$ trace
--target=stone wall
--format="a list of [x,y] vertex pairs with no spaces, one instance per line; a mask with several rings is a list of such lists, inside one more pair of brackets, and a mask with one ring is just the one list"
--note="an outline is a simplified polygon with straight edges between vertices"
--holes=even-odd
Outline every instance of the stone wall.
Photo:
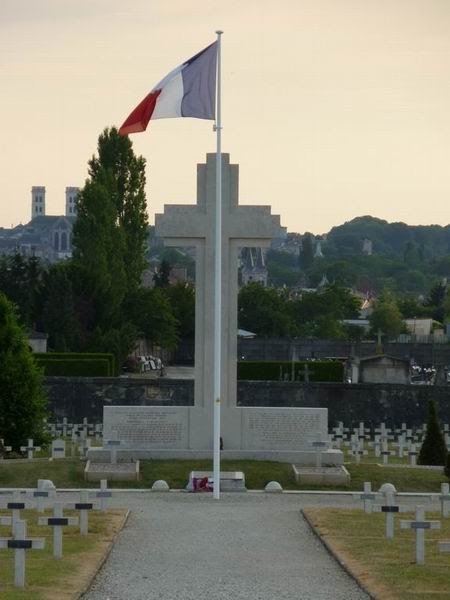
[[[366,341],[354,343],[348,341],[280,338],[269,338],[257,337],[253,339],[238,339],[238,359],[243,357],[247,360],[291,360],[294,350],[298,359],[357,356],[361,358],[374,355],[376,351],[376,342]],[[384,344],[384,349],[386,353],[400,358],[409,359],[413,358],[418,364],[423,365],[445,366],[450,365],[450,344],[412,343],[399,343],[393,342]],[[194,347],[193,342],[183,341],[171,357],[172,364],[179,364],[194,365]]]
[[[362,421],[376,425],[383,421],[391,425],[400,425],[403,421],[412,426],[423,424],[426,418],[427,402],[430,397],[437,401],[440,418],[444,422],[450,423],[450,386],[429,386],[369,384],[313,383],[306,384],[295,382],[263,382],[239,381],[237,390],[238,406],[328,407],[330,426],[341,420],[349,425]],[[66,416],[72,422],[80,422],[84,416],[92,422],[102,422],[103,405],[178,406],[194,404],[194,380],[102,378],[71,378],[55,377],[44,380],[49,397],[51,413],[59,420]]]
[[92,422],[102,422],[104,405],[177,406],[188,406],[194,404],[194,391],[193,380],[145,379],[124,378],[46,377],[45,382],[45,387],[48,394],[50,411],[59,421],[64,417],[68,418],[69,422],[78,423],[85,416]]
[[[357,356],[361,358],[376,354],[376,342],[366,341],[355,343],[347,341],[329,340],[274,338],[255,338],[253,339],[241,339],[238,343],[238,356],[243,357],[247,360],[291,360],[294,352],[298,359],[309,358],[320,358]],[[391,342],[384,344],[384,349],[387,354],[408,360],[412,358],[420,365],[450,365],[450,344],[406,343]]]
[[361,421],[370,424],[377,425],[383,421],[391,425],[399,425],[404,422],[411,426],[417,426],[426,421],[428,399],[436,399],[440,420],[450,424],[450,386],[426,386],[391,384],[371,384],[311,383],[307,384],[286,382],[261,382],[239,381],[238,386],[238,401],[241,406],[285,406],[300,407],[304,406],[328,408],[329,425],[342,421],[348,425],[356,425]]

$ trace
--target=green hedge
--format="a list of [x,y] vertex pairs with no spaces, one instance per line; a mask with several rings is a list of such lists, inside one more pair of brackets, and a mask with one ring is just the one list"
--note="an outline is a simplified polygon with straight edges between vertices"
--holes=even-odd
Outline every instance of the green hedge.
[[53,359],[48,360],[43,356],[36,357],[37,366],[43,368],[45,376],[88,377],[107,377],[111,376],[110,362],[106,359],[92,359],[88,360],[84,359]]
[[[108,373],[104,374],[104,367],[100,367],[101,373],[97,376],[118,376],[118,370],[115,355],[111,353],[74,353],[51,352],[47,353],[37,353],[33,355],[41,366],[44,366],[40,362],[42,359],[46,364],[52,361],[75,361],[79,362],[84,361],[102,361],[106,360],[108,363]],[[57,370],[60,367],[56,367]],[[88,366],[87,370],[90,370]],[[93,376],[89,374],[88,376]]]
[[266,380],[277,381],[292,380],[292,367],[294,363],[295,381],[304,381],[305,377],[304,375],[305,365],[308,365],[309,377],[309,381],[314,382],[342,382],[344,377],[344,364],[338,361],[300,361],[292,363],[291,361],[242,361],[238,363],[237,375],[238,373],[238,380]]

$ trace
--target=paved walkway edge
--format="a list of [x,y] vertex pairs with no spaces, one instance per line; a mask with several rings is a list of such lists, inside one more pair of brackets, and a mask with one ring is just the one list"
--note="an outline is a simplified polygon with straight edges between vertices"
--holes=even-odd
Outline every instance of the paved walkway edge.
[[126,524],[130,514],[130,510],[127,510],[117,531],[111,541],[109,545],[106,549],[103,554],[98,561],[96,567],[94,571],[83,588],[74,598],[74,600],[80,600],[90,589],[100,571],[104,565],[110,554],[113,548],[115,543],[118,536],[121,532]]
[[321,535],[303,509],[300,509],[301,514],[309,526],[311,530],[317,538],[343,570],[351,577],[364,592],[368,595],[371,600],[382,600],[375,595],[374,595],[354,572],[350,568],[346,563],[342,561],[329,544]]

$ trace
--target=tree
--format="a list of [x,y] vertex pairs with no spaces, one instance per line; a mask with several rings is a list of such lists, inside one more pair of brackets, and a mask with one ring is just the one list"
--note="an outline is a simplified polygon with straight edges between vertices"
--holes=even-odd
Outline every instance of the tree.
[[85,186],[80,192],[78,199],[78,213],[73,232],[73,243],[74,247],[73,264],[83,272],[83,277],[90,285],[89,292],[93,299],[96,313],[96,325],[102,328],[115,325],[121,318],[121,307],[126,291],[126,283],[123,233],[118,225],[117,212],[109,189],[114,186],[112,174],[102,171],[94,181],[87,181]]
[[123,235],[123,248],[121,249],[126,267],[127,289],[131,290],[140,286],[143,271],[146,267],[145,256],[148,228],[147,208],[145,190],[145,170],[146,162],[143,157],[135,155],[129,137],[119,135],[117,129],[113,127],[103,131],[98,140],[98,157],[93,157],[89,163],[89,175],[92,181],[103,180],[104,173],[108,173],[108,191],[114,204],[118,225]]
[[349,290],[337,284],[333,284],[320,291],[303,293],[300,299],[292,301],[289,305],[290,313],[300,335],[319,337],[325,339],[337,339],[345,337],[345,331],[341,323],[342,319],[355,318],[358,313],[360,302]]
[[448,306],[444,305],[446,297],[446,286],[442,283],[437,283],[431,288],[429,296],[425,304],[431,308],[432,318],[440,322],[444,321],[445,312]]
[[4,294],[0,293],[0,437],[4,438],[6,443],[12,446],[15,451],[30,438],[39,444],[46,439],[43,430],[43,420],[46,415],[46,399],[42,385],[42,374],[35,364],[32,354],[29,349],[26,337],[18,322],[16,312],[13,305]]
[[195,334],[195,289],[190,285],[179,283],[165,288],[164,292],[170,303],[173,314],[178,324],[177,327],[178,337],[181,339],[193,339]]
[[394,300],[390,296],[386,296],[380,298],[375,304],[373,312],[369,318],[372,332],[376,333],[381,332],[386,336],[390,338],[395,338],[404,330],[404,323],[400,312]]
[[261,335],[270,336],[282,336],[294,334],[295,327],[293,322],[289,315],[286,300],[279,295],[276,290],[270,288],[266,288],[259,283],[251,283],[241,288],[239,293],[238,304],[238,317],[239,327]]
[[58,352],[73,351],[79,347],[80,329],[75,307],[75,301],[71,275],[73,270],[68,263],[59,263],[51,266],[44,276],[41,303],[41,320],[42,328],[49,336],[48,342],[51,349]]
[[447,449],[437,416],[435,402],[432,400],[428,400],[428,411],[427,430],[425,438],[422,444],[418,459],[418,463],[424,465],[446,465],[447,457]]
[[156,287],[164,288],[169,285],[169,279],[171,268],[170,264],[167,260],[163,259],[161,263],[158,271],[154,274],[153,279],[154,283]]
[[146,199],[144,190],[145,180],[145,159],[135,156],[129,138],[120,136],[115,128],[103,130],[98,142],[98,155],[89,161],[89,178],[78,197],[78,214],[73,233],[73,264],[77,282],[73,282],[76,308],[81,312],[80,320],[84,349],[97,350],[108,350],[109,345],[114,346],[119,363],[133,347],[138,327],[130,315],[137,315],[137,310],[132,305],[133,300],[138,298],[142,275],[146,265],[145,254],[147,235]]
[[42,279],[42,275],[44,270],[40,260],[34,257],[26,258],[17,253],[12,256],[0,257],[0,290],[16,305],[20,322],[28,328],[33,328],[39,313],[38,306],[38,299],[40,291]]
[[444,471],[445,475],[450,479],[450,451],[447,456],[446,463]]
[[173,314],[171,306],[169,301],[163,290],[159,288],[147,289],[149,288],[140,288],[135,292],[135,296],[131,299],[129,311],[133,322],[139,333],[152,343],[167,348],[173,348],[176,344],[178,340],[177,331],[177,322]]
[[314,259],[313,240],[312,242],[313,237],[311,233],[306,233],[302,238],[302,244],[299,257],[300,265],[301,269],[305,271],[309,269],[313,265]]

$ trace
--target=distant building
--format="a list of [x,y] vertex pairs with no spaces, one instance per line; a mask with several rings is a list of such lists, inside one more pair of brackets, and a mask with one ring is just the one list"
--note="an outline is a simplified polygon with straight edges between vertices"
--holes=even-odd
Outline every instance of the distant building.
[[46,215],[46,191],[44,186],[33,186],[31,192],[31,221],[24,225],[21,224],[12,228],[0,228],[0,254],[12,255],[18,253],[28,257],[36,256],[50,262],[54,262],[72,257],[72,232],[77,213],[77,199],[79,188],[67,186],[65,196],[65,215]]
[[285,252],[297,256],[299,255],[301,244],[301,235],[297,233],[287,233],[286,228],[280,226],[279,236],[275,238],[271,241],[270,247],[275,250]]
[[36,353],[43,353],[47,352],[47,346],[48,334],[34,331],[31,331],[27,333],[28,344],[31,350]]
[[317,286],[317,290],[324,288],[330,285],[330,283],[328,279],[326,274],[324,274],[321,279],[318,285]]
[[250,283],[259,283],[267,287],[268,273],[265,261],[265,253],[263,248],[243,248],[240,254],[240,285],[246,285]]
[[405,319],[405,324],[409,334],[419,337],[430,336],[432,332],[433,323],[433,319],[429,318],[420,318],[414,319]]
[[372,240],[365,238],[363,241],[362,252],[364,255],[371,256],[373,252]]
[[387,355],[377,355],[364,358],[354,358],[351,363],[351,377],[352,383],[367,383],[400,384],[407,384],[411,383],[410,366],[409,360]]
[[320,239],[318,239],[316,243],[314,254],[314,258],[323,258],[322,247],[321,248],[322,240]]

